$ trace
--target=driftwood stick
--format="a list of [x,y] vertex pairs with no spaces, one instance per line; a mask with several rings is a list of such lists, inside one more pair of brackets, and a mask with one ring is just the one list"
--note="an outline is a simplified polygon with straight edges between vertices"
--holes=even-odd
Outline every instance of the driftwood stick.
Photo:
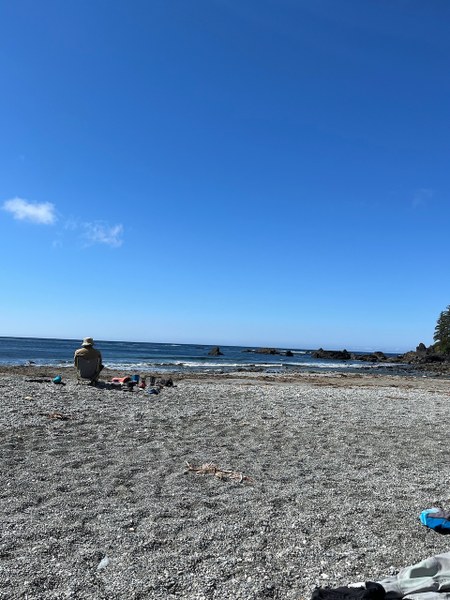
[[213,463],[205,463],[199,466],[195,466],[187,461],[185,461],[186,467],[186,472],[194,472],[198,475],[211,474],[219,479],[223,480],[227,479],[235,481],[238,483],[252,483],[254,482],[253,478],[245,475],[241,472],[233,471],[229,470],[225,470],[218,467]]

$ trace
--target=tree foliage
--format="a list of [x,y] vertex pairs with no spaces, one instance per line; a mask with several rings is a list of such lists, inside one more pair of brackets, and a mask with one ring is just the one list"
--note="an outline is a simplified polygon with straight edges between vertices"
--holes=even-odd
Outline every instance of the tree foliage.
[[441,352],[450,353],[450,304],[446,310],[441,312],[436,324],[433,340],[437,342],[438,348]]

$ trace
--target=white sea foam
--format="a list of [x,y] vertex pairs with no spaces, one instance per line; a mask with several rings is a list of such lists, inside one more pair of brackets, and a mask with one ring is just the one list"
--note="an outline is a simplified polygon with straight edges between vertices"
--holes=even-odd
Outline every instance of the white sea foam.
[[[260,368],[264,369],[275,368],[289,368],[296,367],[301,368],[331,370],[366,369],[375,369],[399,366],[395,363],[390,363],[386,362],[380,363],[342,362],[322,361],[324,362],[296,361],[257,362],[205,361],[192,360],[178,361],[169,361],[164,362],[160,361],[150,362],[135,362],[131,363],[123,362],[106,362],[105,366],[110,369],[117,370],[137,370],[148,371],[162,369],[166,370],[169,369],[173,370],[180,369],[184,370],[195,369],[249,369]],[[72,366],[70,365],[60,365],[63,366]]]
[[333,362],[330,361],[326,362],[294,362],[284,363],[284,366],[296,366],[307,367],[313,369],[319,368],[322,369],[337,369],[341,370],[346,369],[373,369],[398,366],[396,363],[390,363],[386,362],[380,363],[354,362]]

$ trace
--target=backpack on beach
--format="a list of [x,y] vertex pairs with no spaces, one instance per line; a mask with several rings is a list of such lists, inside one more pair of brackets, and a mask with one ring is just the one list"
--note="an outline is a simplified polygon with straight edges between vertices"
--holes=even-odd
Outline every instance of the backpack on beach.
[[421,523],[427,527],[436,531],[442,534],[450,534],[450,511],[445,511],[439,508],[431,508],[423,511],[420,515],[420,519]]

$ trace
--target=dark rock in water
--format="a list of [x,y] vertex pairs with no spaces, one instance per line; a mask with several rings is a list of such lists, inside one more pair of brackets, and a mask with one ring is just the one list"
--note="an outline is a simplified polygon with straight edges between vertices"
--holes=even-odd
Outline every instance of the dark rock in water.
[[220,351],[220,347],[216,346],[211,349],[208,354],[210,356],[219,356],[224,354]]
[[295,355],[291,352],[293,351],[287,350],[285,354],[286,357],[292,357]]
[[378,351],[373,353],[367,354],[361,354],[355,355],[357,354],[352,354],[352,358],[356,360],[358,360],[375,363],[376,362],[383,362],[388,360],[386,356],[383,352]]
[[341,351],[337,351],[331,350],[332,351],[327,351],[321,348],[311,354],[314,358],[325,359],[346,360],[350,360],[353,356],[345,349]]
[[416,348],[416,353],[423,353],[427,352],[427,348],[424,343],[421,342]]
[[377,351],[372,353],[364,354],[360,354],[350,353],[346,350],[338,351],[326,351],[321,348],[311,354],[315,358],[323,359],[346,360],[356,360],[375,363],[382,362],[390,360],[383,352]]

